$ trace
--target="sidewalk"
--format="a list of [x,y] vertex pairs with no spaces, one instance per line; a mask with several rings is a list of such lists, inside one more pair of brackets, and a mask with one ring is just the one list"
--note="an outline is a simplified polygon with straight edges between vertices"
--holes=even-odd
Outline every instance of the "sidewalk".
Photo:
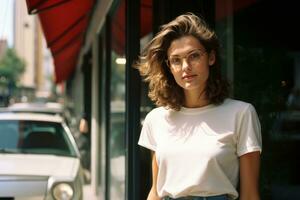
[[83,198],[83,200],[99,200],[101,199],[97,199],[97,197],[93,194],[92,190],[91,185],[85,185],[83,189],[83,195],[84,193]]

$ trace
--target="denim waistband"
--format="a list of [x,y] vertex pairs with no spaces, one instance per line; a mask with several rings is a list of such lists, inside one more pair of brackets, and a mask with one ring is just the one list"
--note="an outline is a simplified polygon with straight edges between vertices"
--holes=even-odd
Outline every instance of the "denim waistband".
[[164,197],[164,200],[228,200],[228,199],[227,195],[216,195],[218,196],[214,196],[204,197],[194,196],[182,197],[178,198]]

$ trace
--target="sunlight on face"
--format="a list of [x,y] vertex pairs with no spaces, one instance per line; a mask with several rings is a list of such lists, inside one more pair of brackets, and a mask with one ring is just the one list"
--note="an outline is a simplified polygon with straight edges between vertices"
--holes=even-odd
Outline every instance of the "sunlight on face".
[[185,92],[196,92],[198,93],[204,89],[209,75],[209,67],[214,64],[215,60],[215,56],[208,55],[203,45],[193,36],[184,36],[180,38],[172,41],[167,53],[168,53],[168,61],[170,69],[178,85],[183,88]]

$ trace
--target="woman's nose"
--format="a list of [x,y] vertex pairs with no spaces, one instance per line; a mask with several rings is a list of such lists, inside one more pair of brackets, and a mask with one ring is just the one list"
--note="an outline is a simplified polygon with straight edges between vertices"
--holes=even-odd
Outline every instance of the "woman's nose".
[[191,67],[188,61],[186,60],[188,59],[182,59],[182,70],[190,70],[191,68]]

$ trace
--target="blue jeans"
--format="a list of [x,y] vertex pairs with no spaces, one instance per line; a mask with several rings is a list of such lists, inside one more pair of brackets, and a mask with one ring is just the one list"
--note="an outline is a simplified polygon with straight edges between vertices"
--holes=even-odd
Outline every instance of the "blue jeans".
[[228,200],[228,199],[227,195],[217,195],[217,196],[201,197],[192,196],[186,197],[182,197],[174,199],[175,198],[165,197],[164,200]]

